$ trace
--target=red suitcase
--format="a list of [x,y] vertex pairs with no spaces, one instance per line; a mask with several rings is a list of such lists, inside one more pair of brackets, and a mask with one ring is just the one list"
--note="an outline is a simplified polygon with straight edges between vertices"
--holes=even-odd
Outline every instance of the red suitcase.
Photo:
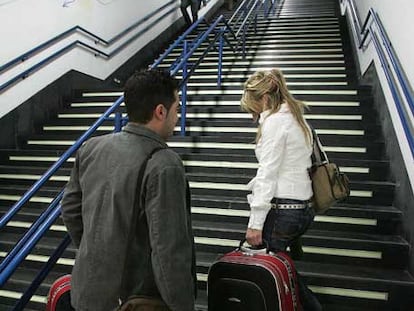
[[49,291],[46,308],[46,311],[69,311],[73,310],[70,303],[71,275],[65,275],[57,279],[52,285]]
[[241,248],[224,255],[209,268],[207,289],[208,299],[208,311],[215,311],[223,310],[230,311],[303,311],[299,301],[299,290],[297,282],[296,270],[291,259],[286,253],[282,252],[274,254],[268,254],[265,252],[256,252]]

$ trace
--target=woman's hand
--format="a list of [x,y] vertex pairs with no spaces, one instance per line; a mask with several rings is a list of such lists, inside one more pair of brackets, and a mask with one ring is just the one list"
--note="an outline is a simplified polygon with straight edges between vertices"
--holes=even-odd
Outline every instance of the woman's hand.
[[258,246],[262,245],[262,230],[250,229],[249,227],[246,232],[246,239],[248,243],[252,246]]

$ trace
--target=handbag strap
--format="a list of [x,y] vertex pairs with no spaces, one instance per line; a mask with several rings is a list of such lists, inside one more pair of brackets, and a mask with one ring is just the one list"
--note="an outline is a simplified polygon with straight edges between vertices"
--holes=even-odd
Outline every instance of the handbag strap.
[[[129,231],[127,245],[126,249],[128,250],[132,244],[134,233],[136,228],[138,211],[140,209],[141,195],[141,191],[143,179],[146,168],[148,162],[154,154],[158,151],[167,148],[163,147],[156,147],[150,152],[144,160],[140,168],[137,179],[136,192],[135,190],[136,197],[135,195],[133,210],[131,220],[130,230]],[[130,252],[126,252],[125,260],[124,265],[124,270],[122,274],[120,292],[123,293],[125,284],[124,285],[125,277],[127,272],[126,265],[128,262],[130,256]]]
[[313,152],[311,157],[312,159],[312,166],[316,165],[318,166],[325,163],[329,163],[329,160],[325,152],[318,136],[315,130],[312,126],[311,128],[313,140]]

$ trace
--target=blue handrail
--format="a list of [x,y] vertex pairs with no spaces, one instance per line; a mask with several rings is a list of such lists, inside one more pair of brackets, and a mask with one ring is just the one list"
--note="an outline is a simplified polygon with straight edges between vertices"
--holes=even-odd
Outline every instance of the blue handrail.
[[[58,203],[62,195],[62,191],[53,201],[47,209],[33,224],[29,230],[10,252],[4,265],[0,265],[0,287],[4,284],[30,252],[40,239],[60,215],[60,206]],[[31,198],[40,188],[66,161],[95,131],[105,120],[115,120],[115,130],[118,132],[125,123],[125,118],[123,118],[120,112],[115,112],[124,99],[122,95],[74,144],[59,159],[23,196],[0,220],[0,229],[4,227],[11,219]],[[195,64],[191,64],[191,68],[188,67],[188,61],[194,52],[223,21],[225,17],[221,16],[201,35],[197,37],[195,41],[189,44],[189,50],[184,52],[181,61],[176,64],[171,73],[175,74],[182,69],[185,73],[179,87],[186,86],[187,81],[195,69],[209,51],[216,43],[217,39],[225,34],[219,28],[214,41],[213,39]],[[13,310],[22,310],[33,294],[59,257],[68,244],[68,237],[66,236],[56,253],[52,255],[49,261],[36,277]],[[185,40],[175,45],[181,44],[185,45],[189,43]],[[114,117],[110,116],[114,113]]]
[[388,54],[390,58],[391,63],[397,76],[399,82],[402,88],[404,94],[411,110],[411,113],[414,114],[414,99],[411,88],[408,81],[403,73],[403,69],[399,62],[394,50],[382,23],[379,18],[377,12],[376,14],[371,7],[370,11],[373,18],[380,31],[382,38],[383,43]]
[[[20,263],[27,255],[57,218],[60,214],[60,209],[58,204],[63,194],[63,189],[52,202],[45,212],[34,222],[28,231],[9,253],[1,264],[0,277],[0,288],[8,280]],[[95,131],[104,121],[111,119],[110,115],[117,109],[124,100],[123,96],[121,96],[78,140],[72,145],[27,192],[23,196],[0,220],[0,228],[1,230],[22,207],[44,184],[66,161]],[[121,118],[115,116],[115,121],[122,122]]]
[[[50,204],[46,211],[42,213],[36,221],[32,224],[30,228],[7,255],[0,264],[0,274],[5,269],[10,262],[27,242],[30,238],[38,229],[45,220],[52,213],[54,209],[59,203],[63,196],[63,189],[54,199]],[[3,285],[1,278],[0,280],[0,286]]]
[[[141,36],[150,29],[157,24],[163,19],[176,11],[176,6],[175,6],[153,21],[143,29],[115,49],[109,53],[107,53],[102,50],[92,46],[79,40],[70,43],[44,59],[22,72],[11,78],[0,86],[0,93],[4,91],[17,82],[28,77],[32,73],[69,51],[73,48],[79,46],[86,48],[86,50],[92,51],[97,56],[101,56],[109,59],[118,53],[137,38]],[[29,58],[45,48],[61,40],[67,36],[79,30],[95,39],[96,44],[100,43],[109,46],[124,36],[133,29],[139,26],[160,12],[160,11],[174,3],[176,1],[171,1],[149,14],[139,21],[109,40],[105,40],[97,36],[83,28],[78,26],[74,27],[51,39],[26,53],[19,56],[11,61],[0,67],[0,72],[10,68],[14,65]]]
[[196,40],[189,45],[187,40],[184,40],[183,47],[183,51],[182,56],[178,62],[175,62],[173,68],[170,68],[170,72],[173,76],[177,74],[179,70],[182,70],[181,103],[181,115],[180,119],[181,129],[181,135],[184,136],[185,134],[187,102],[187,81],[194,71],[210,50],[214,46],[217,39],[217,34],[215,39],[210,43],[196,63],[191,65],[188,63],[189,59],[193,54],[201,45],[201,44],[207,40],[209,35],[214,32],[220,22],[225,18],[221,15],[203,34],[195,39]]
[[[251,2],[244,1],[239,8],[242,7],[249,9],[244,14],[245,16],[238,31],[235,34],[232,28],[225,19],[223,15],[219,16],[209,28],[195,39],[189,44],[187,38],[190,33],[199,26],[200,23],[205,20],[204,16],[197,21],[172,44],[149,68],[156,68],[177,46],[183,46],[183,52],[181,58],[179,58],[174,62],[170,68],[171,75],[176,75],[180,69],[182,70],[183,86],[181,89],[181,99],[182,103],[181,108],[181,135],[185,135],[186,113],[187,91],[186,82],[196,66],[197,66],[207,53],[215,44],[219,40],[218,82],[219,87],[221,85],[222,55],[224,46],[223,41],[225,40],[234,51],[232,43],[226,38],[225,34],[228,30],[236,39],[243,29],[243,37],[237,41],[243,41],[243,56],[245,56],[245,40],[246,30],[251,21],[252,13],[259,8],[258,4],[264,5],[262,1],[257,0],[249,7],[244,6]],[[194,53],[209,36],[215,30],[217,33],[214,39],[207,48],[197,62],[195,66],[189,66],[188,62],[190,58]],[[224,27],[218,27],[220,23],[224,24]],[[256,24],[256,12],[254,15]],[[190,74],[186,71],[190,68]],[[237,9],[237,13],[241,10]]]
[[209,34],[213,32],[213,31],[220,22],[224,19],[223,14],[216,19],[216,20],[203,34],[184,56],[180,62],[176,65],[176,67],[171,70],[171,75],[175,76],[178,72],[178,71],[182,69],[185,63],[187,63],[189,59],[200,45],[206,40]]
[[58,260],[62,255],[71,241],[70,236],[67,234],[57,248],[50,257],[43,267],[38,273],[33,281],[21,297],[16,303],[12,311],[18,311],[23,310],[26,305],[30,300],[34,293],[41,284],[46,277],[49,272],[54,266]]
[[[352,24],[356,33],[360,49],[363,48],[368,37],[370,35],[379,59],[381,63],[386,78],[401,121],[408,144],[410,148],[411,154],[414,158],[414,136],[413,125],[410,121],[410,116],[406,116],[408,112],[414,115],[414,98],[413,91],[395,52],[383,25],[377,13],[371,8],[370,9],[364,22],[361,28],[354,0],[342,0],[343,2],[347,1],[351,10]],[[406,112],[402,100],[399,90],[400,87],[404,95],[406,101],[411,111]],[[390,62],[394,70],[397,81],[394,79],[392,71],[390,69]],[[379,31],[379,33],[381,38],[378,37],[373,26],[374,24]],[[387,60],[386,54],[389,56]]]
[[15,256],[11,259],[9,264],[3,270],[0,275],[0,285],[2,287],[16,269],[21,262],[30,252],[37,243],[44,235],[44,234],[56,220],[60,213],[60,209],[55,207],[47,217],[44,222],[41,223],[39,227],[29,238],[26,244],[21,247]]
[[171,44],[169,48],[161,55],[160,55],[158,59],[154,61],[154,62],[149,68],[151,69],[156,68],[159,64],[160,66],[161,62],[165,60],[173,50],[181,44],[182,44],[185,39],[203,22],[207,23],[204,16],[202,16],[194,23],[181,35],[175,40],[173,44]]
[[89,138],[92,134],[118,107],[123,101],[123,95],[91,126],[77,141],[76,141],[74,145],[69,148],[47,171],[23,196],[17,203],[13,205],[11,209],[0,219],[0,231],[11,219],[22,207],[26,203],[30,200],[30,199],[43,185],[66,161],[80,146],[84,142]]
[[46,48],[70,35],[79,31],[79,32],[87,34],[91,38],[95,39],[95,43],[99,44],[110,45],[114,43],[128,33],[150,19],[151,18],[167,7],[175,3],[175,0],[171,0],[156,10],[155,10],[127,28],[116,35],[112,38],[108,40],[102,38],[82,27],[78,25],[71,28],[67,30],[47,41],[39,45],[19,56],[13,59],[0,67],[0,73],[10,68],[14,65],[28,59]]
[[404,132],[408,140],[409,146],[412,154],[414,157],[414,143],[412,135],[410,131],[410,123],[407,119],[406,115],[402,106],[401,100],[396,84],[391,72],[387,66],[388,63],[386,59],[385,55],[380,46],[380,41],[378,38],[377,34],[373,32],[372,37],[374,44],[377,50],[380,61],[384,70],[385,75],[391,91],[401,122],[403,126]]
[[252,5],[243,21],[239,29],[236,33],[236,37],[238,37],[240,33],[244,28],[244,27],[249,19],[250,19],[252,11],[256,9],[257,5],[259,2],[260,1],[260,3],[264,3],[262,1],[258,0],[255,0],[254,4]]
[[[0,231],[10,220],[21,208],[40,188],[61,166],[77,149],[82,143],[88,139],[91,135],[118,107],[123,101],[123,96],[121,96],[83,135],[76,141],[74,145],[69,148],[54,165],[51,166],[48,170],[22,197],[0,220]],[[193,53],[196,48],[193,48],[179,64],[172,73],[175,74],[183,65]],[[211,33],[212,29],[217,26],[225,17],[220,16],[213,25],[214,27],[210,27],[206,32]],[[190,31],[185,31],[186,36],[202,21],[198,20],[194,25],[190,27]],[[155,62],[158,64],[168,55],[165,52],[160,59]],[[181,42],[177,41],[173,44],[173,48],[177,46]],[[201,37],[205,39],[209,36],[206,34]],[[201,40],[197,45],[197,47],[201,45]],[[182,41],[186,37],[181,37]],[[169,51],[172,51],[171,46]],[[256,0],[255,4],[259,1]],[[153,65],[152,68],[156,68]]]

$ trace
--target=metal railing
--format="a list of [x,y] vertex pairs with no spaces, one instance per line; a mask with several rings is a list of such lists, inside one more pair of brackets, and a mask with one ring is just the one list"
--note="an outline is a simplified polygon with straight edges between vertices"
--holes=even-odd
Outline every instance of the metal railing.
[[[216,47],[218,41],[223,40],[232,47],[232,43],[226,38],[222,38],[229,32],[234,35],[234,31],[223,16],[219,16],[210,26],[203,17],[194,24],[167,49],[167,51],[149,67],[154,68],[159,66],[175,48],[182,47],[182,52],[179,58],[174,62],[174,66],[169,70],[173,76],[182,71],[182,79],[180,86],[184,91],[184,97],[186,97],[186,84],[192,73],[211,49]],[[38,218],[7,255],[0,265],[0,287],[4,285],[17,268],[23,261],[60,215],[60,201],[63,195],[63,189],[54,199],[47,209]],[[120,131],[126,120],[122,116],[121,112],[117,111],[124,100],[122,95],[112,105],[47,171],[0,220],[0,230],[5,227],[8,223],[19,211],[41,188],[53,175],[105,121],[110,120],[114,121],[114,131]],[[68,234],[35,278],[32,283],[12,310],[22,310],[59,258],[70,242]],[[189,40],[189,36],[202,22],[207,24],[208,28],[193,40]],[[200,56],[194,63],[189,63],[189,59],[204,42],[209,43]],[[245,27],[248,17],[256,12],[250,8],[244,17],[239,29]],[[262,7],[266,0],[257,0],[253,3],[256,10]],[[184,129],[185,127],[185,104],[183,109],[181,119],[184,119]],[[231,20],[238,19],[234,14]],[[223,49],[223,44],[219,44],[219,48]],[[242,8],[235,12],[243,12]],[[214,39],[209,37],[214,34]],[[234,36],[235,41],[238,36]]]
[[154,17],[162,11],[172,6],[169,10],[159,16],[144,28],[132,36],[115,49],[108,53],[101,49],[84,42],[80,40],[76,40],[68,44],[52,54],[48,56],[24,71],[11,78],[4,83],[0,85],[0,93],[16,83],[26,78],[47,64],[55,60],[75,47],[80,46],[93,53],[95,57],[104,57],[109,59],[118,53],[133,41],[137,39],[162,20],[177,10],[176,0],[171,0],[156,10],[145,16],[109,40],[100,37],[86,29],[80,26],[76,26],[71,28],[15,58],[0,67],[0,74],[10,69],[19,64],[28,60],[44,50],[63,40],[72,34],[79,33],[93,40],[96,46],[99,44],[103,46],[109,47],[129,33]]
[[[182,49],[181,55],[170,65],[169,69],[172,75],[176,75],[181,69],[183,82],[181,89],[181,107],[180,130],[181,135],[185,135],[187,96],[187,80],[211,49],[218,49],[218,66],[217,85],[221,87],[222,75],[223,52],[226,43],[234,53],[238,53],[241,49],[244,59],[246,54],[246,38],[247,32],[252,25],[256,28],[257,22],[257,15],[263,8],[263,15],[267,18],[269,14],[276,5],[277,1],[259,0],[252,1],[244,0],[238,7],[228,22],[221,14],[206,31],[201,33],[194,39],[187,39],[188,35],[202,23],[209,24],[204,16],[195,23],[174,42],[149,68],[154,68],[167,58],[174,49],[178,48]],[[189,62],[190,58],[202,43],[208,41],[209,43],[208,47],[203,51],[201,56],[193,63]],[[212,40],[208,36],[215,34]],[[230,33],[230,38],[227,37]]]
[[[348,4],[352,20],[351,23],[353,30],[357,37],[359,50],[365,48],[368,37],[372,41],[379,59],[396,107],[404,132],[407,141],[411,152],[411,156],[414,157],[414,125],[412,121],[414,114],[414,99],[413,90],[407,78],[394,50],[391,42],[377,13],[371,7],[362,27],[359,20],[354,0],[342,0],[342,4]],[[405,101],[410,109],[406,109]],[[401,88],[403,95],[400,93]]]

